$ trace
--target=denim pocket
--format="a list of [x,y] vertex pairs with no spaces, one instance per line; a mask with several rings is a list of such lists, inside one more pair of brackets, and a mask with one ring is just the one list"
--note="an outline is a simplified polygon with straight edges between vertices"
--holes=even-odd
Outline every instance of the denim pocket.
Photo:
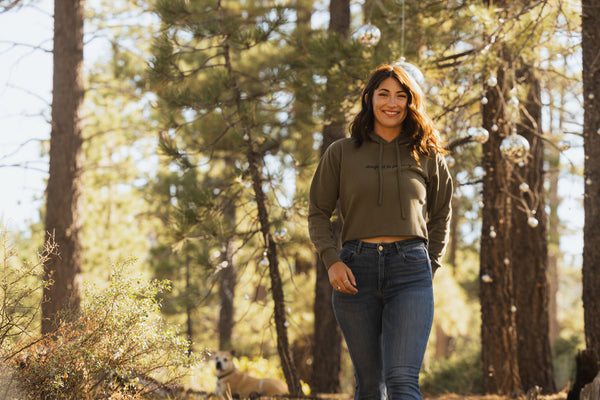
[[405,263],[413,264],[417,264],[426,263],[428,260],[428,254],[425,245],[421,245],[406,249],[402,253],[403,255],[403,259]]
[[346,264],[348,264],[353,258],[355,253],[354,250],[352,250],[346,247],[342,247],[342,248],[339,254],[340,260]]

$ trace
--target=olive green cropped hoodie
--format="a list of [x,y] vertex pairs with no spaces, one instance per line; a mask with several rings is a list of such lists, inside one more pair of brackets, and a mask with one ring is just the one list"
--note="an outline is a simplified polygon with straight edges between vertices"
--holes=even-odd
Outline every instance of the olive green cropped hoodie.
[[338,201],[343,223],[341,242],[380,236],[414,236],[426,239],[433,271],[441,266],[441,260],[446,246],[451,215],[451,201],[453,190],[452,180],[443,156],[437,154],[435,158],[420,157],[419,163],[410,155],[409,139],[402,135],[389,142],[372,132],[369,140],[365,140],[359,148],[351,138],[340,139],[330,145],[321,158],[312,181],[310,190],[308,223],[310,237],[327,269],[339,259],[331,225],[331,218]]

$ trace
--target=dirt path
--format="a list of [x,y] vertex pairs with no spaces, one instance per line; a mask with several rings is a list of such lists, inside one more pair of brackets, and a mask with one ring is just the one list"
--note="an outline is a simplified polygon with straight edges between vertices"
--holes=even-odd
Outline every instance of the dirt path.
[[[437,396],[427,397],[429,396],[424,397],[424,400],[525,400],[527,396],[510,397],[512,396],[485,395],[486,396],[476,395],[468,395],[448,394]],[[567,397],[567,391],[551,395],[540,395],[535,398],[538,400],[565,400]]]

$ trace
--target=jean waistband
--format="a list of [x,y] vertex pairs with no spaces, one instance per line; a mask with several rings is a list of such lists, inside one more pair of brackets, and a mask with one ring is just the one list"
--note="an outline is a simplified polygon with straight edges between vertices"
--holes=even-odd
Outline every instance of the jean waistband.
[[345,242],[343,246],[351,249],[358,253],[362,251],[374,251],[386,253],[393,252],[400,252],[408,248],[418,246],[426,243],[426,240],[422,238],[414,238],[394,242],[384,243],[371,243],[358,240],[354,240]]

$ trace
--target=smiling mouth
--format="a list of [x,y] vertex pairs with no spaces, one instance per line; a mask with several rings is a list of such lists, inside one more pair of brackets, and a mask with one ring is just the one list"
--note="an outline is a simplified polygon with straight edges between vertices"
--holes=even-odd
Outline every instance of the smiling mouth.
[[383,112],[384,114],[389,117],[395,117],[399,115],[400,113],[401,112],[384,111]]

